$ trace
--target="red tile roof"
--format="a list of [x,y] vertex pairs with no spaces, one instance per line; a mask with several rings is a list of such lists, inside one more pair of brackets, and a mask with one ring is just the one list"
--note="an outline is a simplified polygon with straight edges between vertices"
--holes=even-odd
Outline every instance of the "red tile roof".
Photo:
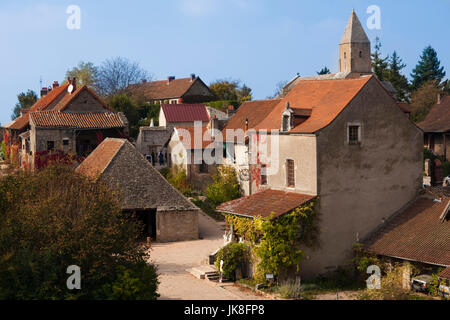
[[388,222],[365,242],[366,247],[369,252],[380,255],[437,265],[450,266],[450,221],[445,221],[441,222],[441,217],[450,202],[450,199],[444,199],[441,203],[425,198],[420,198],[416,202],[403,212],[393,218]]
[[53,88],[48,94],[41,98],[30,108],[28,112],[11,123],[8,127],[10,129],[21,130],[25,128],[29,123],[29,115],[31,112],[35,112],[44,110],[50,106],[55,100],[63,94],[66,94],[69,83]]
[[103,113],[65,113],[58,111],[51,110],[51,111],[34,112],[30,114],[30,119],[36,127],[47,127],[70,128],[90,129],[123,128],[125,126],[118,114],[109,112]]
[[270,100],[265,100],[249,101],[242,104],[237,111],[229,120],[224,129],[225,130],[229,129],[234,130],[240,129],[244,130],[245,126],[246,119],[248,118],[249,129],[254,128],[269,115],[276,105],[280,103],[281,99],[272,99]]
[[269,189],[264,191],[245,197],[222,204],[216,209],[218,211],[230,214],[252,217],[268,217],[273,213],[275,218],[291,212],[295,209],[303,205],[317,197],[313,196]]
[[205,87],[209,89],[202,81],[198,76],[193,81],[189,78],[175,79],[169,82],[168,80],[158,81],[154,81],[143,83],[131,85],[129,88],[132,93],[136,95],[141,95],[148,100],[160,100],[182,98],[187,91],[191,88],[192,85],[198,81],[202,82]]
[[[190,126],[191,127],[176,126],[176,130],[179,132],[183,132],[183,134],[188,134],[190,138],[190,140],[185,138],[187,138],[187,137],[181,134],[179,136],[181,141],[186,149],[189,150],[196,149],[197,145],[195,143],[195,128]],[[199,137],[199,139],[201,138],[201,143],[202,149],[204,149],[210,146],[213,142],[213,140],[207,127],[208,126],[202,126],[201,129],[201,137]]]
[[168,123],[192,122],[196,121],[209,122],[209,116],[205,104],[163,104],[161,108]]
[[439,277],[447,279],[450,279],[450,267],[449,267],[445,269],[439,274]]
[[95,149],[93,153],[89,156],[77,167],[76,171],[88,177],[95,179],[99,177],[107,167],[111,161],[120,149],[124,144],[126,140],[120,139],[107,138]]
[[430,110],[430,111],[424,120],[417,125],[425,132],[436,132],[441,133],[450,131],[450,96],[447,96],[442,99],[440,104],[435,104]]
[[336,118],[360,91],[374,76],[368,76],[355,79],[314,80],[299,81],[280,102],[265,119],[258,124],[254,129],[258,130],[262,129],[275,130],[281,128],[281,115],[285,108],[288,101],[292,109],[312,109],[311,116],[305,121],[291,130],[294,133],[314,133],[327,126]]

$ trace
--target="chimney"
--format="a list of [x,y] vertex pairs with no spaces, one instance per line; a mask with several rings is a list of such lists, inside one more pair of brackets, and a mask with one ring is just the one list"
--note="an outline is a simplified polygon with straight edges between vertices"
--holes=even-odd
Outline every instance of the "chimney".
[[175,76],[169,76],[168,79],[168,83],[173,82],[171,81],[175,80]]
[[245,133],[246,134],[248,130],[248,125],[249,123],[248,116],[245,121],[245,131],[244,129]]
[[146,83],[147,81],[147,79],[142,79],[142,83]]
[[43,87],[41,90],[41,98],[48,94],[48,89],[47,87]]
[[213,115],[210,120],[210,124],[211,134],[212,137],[215,137],[215,133],[216,134],[215,130],[220,130],[219,127],[219,120],[216,115]]
[[234,115],[235,111],[235,109],[233,105],[229,105],[227,109],[227,117],[230,118]]
[[48,89],[48,93],[50,93],[52,91],[53,87],[51,86],[49,86]]
[[52,85],[52,89],[56,89],[54,88],[59,87],[59,85],[58,81],[54,81]]
[[73,92],[75,92],[77,88],[77,82],[75,77],[73,77],[72,82],[73,88]]
[[442,101],[444,97],[444,94],[440,93],[438,93],[437,96],[437,104],[441,104]]
[[190,76],[191,82],[195,80],[196,78],[196,76],[193,72]]

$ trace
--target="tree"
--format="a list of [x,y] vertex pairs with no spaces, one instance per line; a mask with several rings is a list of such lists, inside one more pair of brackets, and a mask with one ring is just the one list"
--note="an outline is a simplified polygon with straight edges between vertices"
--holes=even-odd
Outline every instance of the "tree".
[[443,67],[440,66],[440,62],[435,51],[430,45],[424,49],[422,54],[418,63],[411,73],[412,81],[412,90],[417,90],[429,81],[434,81],[438,86],[442,80],[446,74]]
[[93,63],[89,62],[85,62],[81,61],[77,66],[66,72],[66,78],[76,78],[78,83],[81,85],[85,85],[92,88],[97,89],[98,73],[98,69]]
[[[147,264],[149,257],[145,248],[139,245],[138,240],[143,227],[136,219],[124,217],[118,199],[118,194],[108,188],[106,183],[99,180],[94,181],[76,173],[70,166],[56,165],[37,172],[22,172],[0,179],[0,300],[17,300],[110,299],[141,299],[152,300],[157,298],[158,281],[155,266]],[[73,264],[81,268],[81,290],[68,290],[66,282],[71,275],[66,273],[67,268]]]
[[442,89],[444,94],[449,95],[450,95],[450,79],[449,81],[448,79],[444,81],[442,85]]
[[122,93],[127,89],[129,85],[137,83],[143,80],[150,81],[151,78],[148,72],[141,67],[139,63],[131,61],[125,58],[117,57],[104,61],[98,69],[98,90],[101,95],[106,96],[110,96],[118,93]]
[[384,58],[381,57],[381,49],[382,45],[378,36],[376,39],[375,46],[375,50],[373,54],[372,52],[372,68],[374,73],[380,81],[384,81],[386,75],[388,70],[388,65],[389,55]]
[[17,96],[18,100],[13,110],[13,112],[11,116],[11,120],[15,120],[16,118],[20,117],[21,113],[21,109],[28,109],[36,102],[38,98],[36,93],[32,90],[28,90],[26,93],[22,92]]
[[331,74],[331,72],[326,66],[323,68],[318,72],[316,73],[319,75],[324,75]]
[[286,85],[289,82],[285,80],[277,83],[275,91],[273,95],[272,96],[268,96],[267,99],[274,99],[278,97],[283,93],[283,89]]
[[430,80],[424,85],[418,89],[412,94],[411,99],[411,119],[417,123],[423,121],[433,105],[437,102],[437,96],[441,91],[434,80]]
[[239,81],[235,80],[216,80],[215,82],[211,83],[209,87],[210,87],[211,91],[215,94],[217,100],[222,100],[237,101],[238,99],[237,92],[239,85]]
[[247,101],[251,101],[252,99],[252,89],[247,86],[245,84],[239,89],[237,89],[237,92],[238,102],[241,104]]
[[389,81],[393,85],[397,92],[397,99],[401,101],[408,101],[409,84],[407,79],[401,72],[406,66],[402,61],[402,60],[398,55],[396,51],[394,51],[389,60],[388,70],[386,72],[385,80]]
[[138,124],[140,119],[139,112],[135,105],[133,103],[130,97],[125,93],[117,94],[112,96],[109,100],[109,106],[116,112],[123,112],[125,115],[129,123],[130,133],[131,137],[136,137],[139,131]]

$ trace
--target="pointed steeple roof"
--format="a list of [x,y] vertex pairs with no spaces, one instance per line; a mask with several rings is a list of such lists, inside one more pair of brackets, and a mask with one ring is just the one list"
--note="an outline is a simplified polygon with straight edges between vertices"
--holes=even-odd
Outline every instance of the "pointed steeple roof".
[[370,43],[370,41],[367,36],[362,26],[360,21],[357,16],[353,9],[344,33],[343,37],[340,43],[340,44],[353,43]]

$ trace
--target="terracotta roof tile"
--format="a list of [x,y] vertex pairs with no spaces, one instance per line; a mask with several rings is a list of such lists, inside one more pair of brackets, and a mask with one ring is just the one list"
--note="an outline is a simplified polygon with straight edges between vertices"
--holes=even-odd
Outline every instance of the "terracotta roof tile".
[[70,128],[90,129],[105,128],[123,128],[125,126],[118,114],[109,112],[105,113],[64,113],[60,111],[55,111],[46,111],[30,113],[30,119],[36,127],[47,127]]
[[450,95],[442,99],[440,104],[436,104],[432,107],[430,111],[424,120],[417,125],[425,132],[446,132],[450,131]]
[[291,212],[295,209],[305,204],[315,198],[315,196],[313,196],[269,189],[264,191],[245,197],[222,204],[216,209],[218,211],[230,214],[252,217],[268,217],[273,213],[275,218]]
[[444,199],[441,203],[425,198],[420,198],[416,202],[403,212],[396,216],[367,240],[365,242],[366,248],[370,252],[380,255],[445,266],[450,266],[450,221],[441,222],[441,217],[443,212],[449,203],[450,199]]
[[84,175],[95,179],[99,177],[102,172],[106,169],[111,160],[117,153],[124,144],[126,140],[122,139],[116,139],[108,138],[103,141],[95,150],[95,156],[88,156],[80,165],[76,170],[78,172]]
[[29,114],[33,112],[42,111],[46,109],[59,97],[63,94],[66,94],[69,83],[53,88],[48,94],[41,98],[30,108],[28,112],[14,121],[8,125],[8,128],[11,129],[21,130],[25,128],[29,123]]
[[131,85],[129,88],[132,93],[136,95],[141,95],[148,100],[157,100],[172,99],[181,98],[191,87],[196,81],[202,81],[197,77],[192,82],[191,78],[187,78],[175,79],[169,82],[168,80],[158,81],[154,81],[143,83]]
[[314,133],[329,125],[344,109],[359,92],[373,77],[369,76],[355,79],[314,80],[299,81],[280,102],[265,119],[258,124],[254,129],[259,130],[263,129],[272,130],[276,130],[281,128],[281,115],[285,108],[288,101],[292,109],[312,109],[311,116],[305,121],[290,131],[294,133]]
[[[189,150],[196,149],[195,138],[195,127],[176,126],[176,130],[178,131],[183,130],[185,134],[186,133],[189,134],[190,140],[190,141],[183,135],[179,135],[181,141],[186,149]],[[213,140],[207,127],[208,126],[202,126],[201,129],[201,141],[202,149],[204,149],[211,145],[213,142]]]
[[205,104],[163,104],[161,107],[167,122],[172,123],[201,121],[204,122],[209,122],[209,116]]

